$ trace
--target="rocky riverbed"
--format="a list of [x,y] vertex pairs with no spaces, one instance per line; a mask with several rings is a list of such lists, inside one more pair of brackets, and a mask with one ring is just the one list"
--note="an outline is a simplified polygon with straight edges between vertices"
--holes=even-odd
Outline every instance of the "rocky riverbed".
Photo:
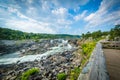
[[[8,58],[4,57],[11,54],[12,56],[12,53],[8,54],[2,55],[2,57],[0,57],[0,80],[20,80],[20,75],[29,69],[36,67],[40,69],[40,71],[39,73],[34,75],[30,77],[30,80],[55,80],[58,78],[56,77],[58,73],[62,73],[63,72],[68,75],[71,69],[73,69],[75,67],[79,67],[81,62],[80,55],[76,54],[75,52],[77,49],[77,40],[63,40],[60,39],[56,40],[42,40],[38,42],[26,43],[23,45],[24,47],[20,49],[19,49],[18,53],[19,52],[16,56],[16,57],[11,58],[9,55]],[[4,61],[5,60],[7,61]]]

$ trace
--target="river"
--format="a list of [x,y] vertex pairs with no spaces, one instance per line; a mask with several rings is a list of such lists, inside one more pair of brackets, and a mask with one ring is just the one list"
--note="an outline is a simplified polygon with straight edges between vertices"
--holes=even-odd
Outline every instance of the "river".
[[[38,60],[45,59],[50,55],[52,55],[64,52],[65,51],[69,51],[74,48],[68,43],[68,40],[61,40],[63,41],[59,42],[58,46],[51,47],[50,50],[49,50],[42,54],[30,55],[20,56],[21,52],[20,54],[20,51],[15,52],[13,53],[2,55],[0,57],[0,65],[7,64],[19,63],[17,62],[22,63],[24,62]],[[49,41],[52,42],[53,42],[53,40]]]

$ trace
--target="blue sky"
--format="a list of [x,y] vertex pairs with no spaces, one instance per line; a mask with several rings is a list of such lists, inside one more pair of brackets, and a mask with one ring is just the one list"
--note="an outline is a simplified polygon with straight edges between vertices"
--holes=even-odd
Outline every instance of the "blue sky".
[[61,34],[80,34],[85,33],[89,31],[91,32],[99,30],[106,31],[107,31],[114,27],[114,25],[119,24],[120,24],[120,0],[0,0],[0,27],[8,28],[16,30],[24,31],[25,32],[42,33]]

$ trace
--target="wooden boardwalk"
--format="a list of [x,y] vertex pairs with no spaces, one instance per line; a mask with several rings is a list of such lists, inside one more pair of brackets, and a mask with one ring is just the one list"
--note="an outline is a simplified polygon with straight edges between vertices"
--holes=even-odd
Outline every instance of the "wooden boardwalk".
[[120,50],[110,49],[103,49],[106,60],[107,68],[109,74],[110,80],[120,80]]
[[102,46],[99,42],[96,46],[96,47],[93,52],[90,58],[88,63],[83,69],[81,73],[78,78],[78,80],[109,80],[108,73],[107,74],[105,59],[103,53]]

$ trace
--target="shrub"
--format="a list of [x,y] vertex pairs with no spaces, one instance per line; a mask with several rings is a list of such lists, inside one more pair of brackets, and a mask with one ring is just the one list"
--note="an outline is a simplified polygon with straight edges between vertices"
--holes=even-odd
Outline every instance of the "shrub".
[[21,79],[22,80],[28,80],[28,79],[30,76],[35,74],[39,72],[39,68],[32,68],[28,70],[22,74]]
[[78,77],[80,73],[80,68],[79,67],[75,67],[72,71],[71,69],[70,78],[70,80],[77,80]]
[[82,50],[83,54],[87,56],[88,58],[91,54],[91,53],[93,50],[96,44],[96,42],[88,42],[83,44],[82,45]]
[[67,76],[65,73],[60,73],[58,74],[57,75],[57,79],[60,80],[65,80]]

